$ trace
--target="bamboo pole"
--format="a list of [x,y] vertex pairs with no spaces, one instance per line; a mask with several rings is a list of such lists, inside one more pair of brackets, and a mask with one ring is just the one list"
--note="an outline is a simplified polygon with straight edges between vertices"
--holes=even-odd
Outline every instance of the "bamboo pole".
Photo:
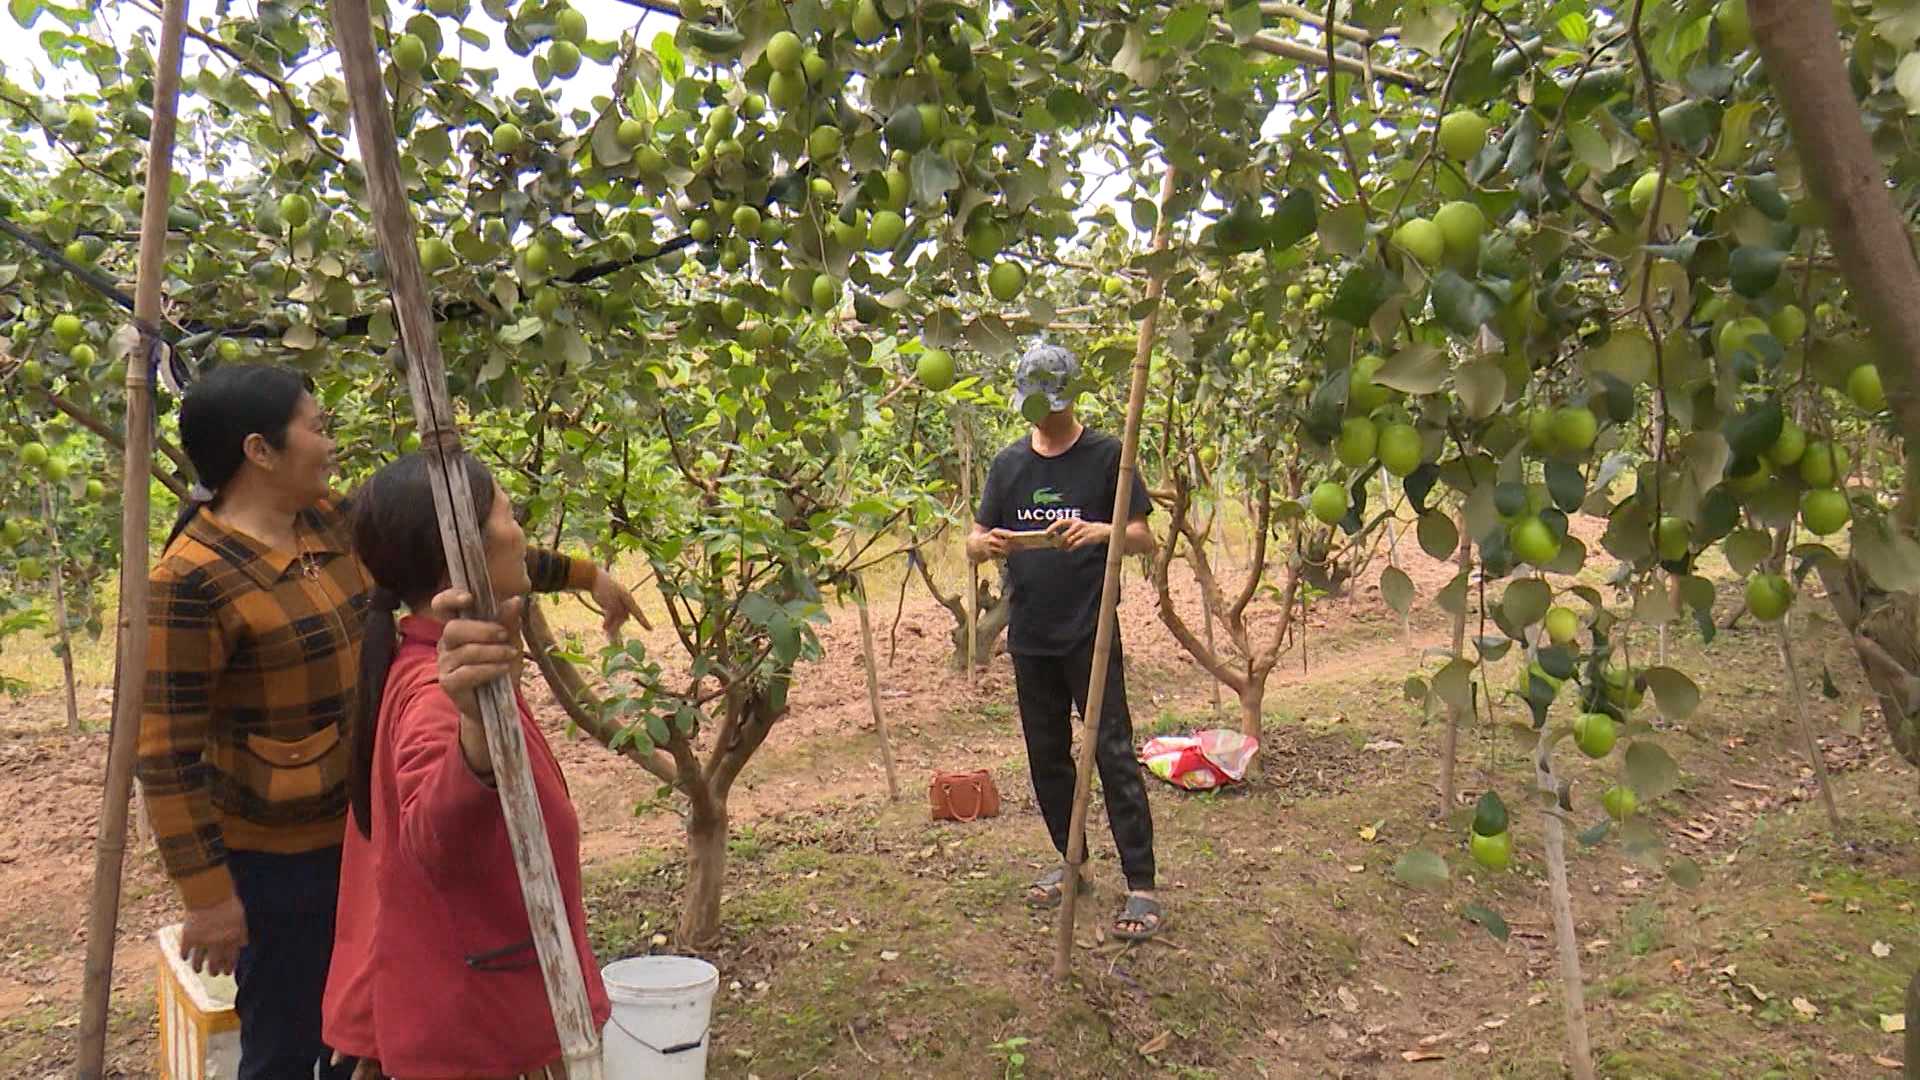
[[1823,751],[1814,727],[1804,684],[1801,679],[1790,631],[1791,611],[1777,622],[1778,644],[1797,709],[1797,722],[1807,745],[1809,757],[1836,843],[1844,840],[1842,823],[1832,791]]
[[[1155,263],[1146,286],[1147,311],[1139,329],[1126,417],[1112,519],[1115,534],[1109,543],[1077,763],[1077,774],[1057,933],[1057,949],[1052,975],[1062,981],[1070,975],[1078,893],[1085,853],[1085,826],[1108,671],[1116,625],[1115,611],[1119,595],[1124,554],[1124,533],[1131,511],[1131,491],[1137,467],[1138,445],[1160,303],[1163,299],[1166,274],[1164,264]],[[1168,209],[1175,189],[1177,171],[1169,164],[1162,179],[1159,220],[1153,235],[1150,255],[1159,256],[1166,252],[1170,234]]]
[[[963,652],[969,689],[977,683],[978,667],[978,593],[977,566],[969,559],[963,559],[966,575],[965,646]],[[972,478],[973,474],[970,434],[962,419],[955,416],[955,437],[961,460],[961,484],[962,502],[967,514],[973,514]]]
[[898,801],[901,793],[881,704],[875,643],[869,616],[867,597],[862,579],[855,574],[853,583],[862,640],[862,654],[869,703],[879,741],[890,801]]
[[130,799],[147,670],[148,556],[150,517],[149,473],[153,450],[151,378],[164,346],[153,330],[160,322],[169,195],[188,0],[165,0],[156,67],[133,316],[141,332],[126,365],[121,556],[116,669],[108,758],[97,837],[75,1073],[79,1080],[102,1078]]
[[[497,611],[472,495],[459,462],[460,444],[427,288],[416,245],[416,226],[402,185],[398,147],[376,51],[367,0],[331,0],[330,15],[346,81],[372,209],[402,343],[418,432],[435,465],[434,497],[452,584],[474,596],[473,618],[494,619]],[[601,1049],[531,773],[511,684],[505,677],[481,689],[479,697],[503,812],[545,987],[568,1076],[578,1080],[599,1080],[602,1074]]]
[[[1564,826],[1556,805],[1546,809],[1542,816],[1542,831],[1548,868],[1551,907],[1562,986],[1570,1071],[1576,1080],[1592,1080],[1596,1077],[1585,1014],[1582,975],[1566,865]],[[1556,798],[1558,787],[1551,770],[1550,754],[1554,740],[1542,736],[1538,741],[1535,757],[1536,786],[1547,798]]]
[[82,729],[77,702],[77,694],[68,611],[65,598],[64,577],[64,555],[59,543],[50,484],[43,480],[40,484],[45,521],[51,537],[52,571],[51,579],[55,610],[56,639],[60,647],[68,734],[80,734]]
[[[1443,820],[1454,808],[1456,796],[1455,772],[1458,742],[1458,731],[1461,709],[1449,704],[1441,754],[1440,797],[1439,817]],[[1459,544],[1458,561],[1461,575],[1470,575],[1472,566],[1472,540],[1466,528],[1464,509],[1458,517]],[[1452,629],[1451,656],[1456,660],[1464,656],[1465,606],[1463,601],[1460,612],[1456,613]]]

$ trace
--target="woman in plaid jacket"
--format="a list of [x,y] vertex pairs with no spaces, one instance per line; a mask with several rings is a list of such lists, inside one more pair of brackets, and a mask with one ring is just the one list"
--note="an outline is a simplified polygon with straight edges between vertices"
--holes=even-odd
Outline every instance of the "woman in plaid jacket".
[[[195,968],[236,975],[242,1047],[240,1080],[298,1080],[347,1074],[321,1046],[321,1001],[332,950],[347,796],[351,715],[371,584],[350,543],[350,503],[330,496],[333,444],[305,377],[277,367],[225,364],[191,387],[179,411],[180,437],[200,481],[150,578],[147,674],[137,770],[164,866],[187,909],[181,949]],[[628,592],[592,564],[538,551],[527,556],[528,575],[535,590],[590,589],[612,630],[637,610]]]

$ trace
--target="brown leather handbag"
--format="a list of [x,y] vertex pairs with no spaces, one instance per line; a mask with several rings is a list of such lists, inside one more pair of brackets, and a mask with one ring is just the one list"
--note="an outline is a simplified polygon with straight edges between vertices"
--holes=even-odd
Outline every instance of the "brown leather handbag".
[[984,769],[957,772],[935,771],[928,788],[932,821],[970,822],[980,818],[999,816],[1000,811],[1000,797],[990,773]]

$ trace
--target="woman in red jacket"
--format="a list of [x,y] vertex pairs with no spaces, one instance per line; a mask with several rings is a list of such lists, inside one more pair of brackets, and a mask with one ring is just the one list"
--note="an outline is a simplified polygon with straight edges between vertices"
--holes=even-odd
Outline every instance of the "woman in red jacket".
[[[348,787],[353,821],[344,851],[335,947],[324,1009],[326,1043],[342,1052],[378,1061],[381,1072],[398,1080],[482,1080],[559,1075],[561,1055],[510,848],[474,689],[504,672],[516,650],[469,644],[448,656],[444,683],[439,639],[459,597],[442,593],[449,583],[433,498],[432,462],[416,452],[376,472],[358,495],[353,539],[376,587],[363,650],[355,744]],[[578,822],[557,762],[524,701],[516,695],[534,783],[597,1026],[606,1022],[611,1009],[587,940],[581,889]],[[508,499],[479,460],[464,454],[460,461],[476,499],[493,590],[505,602],[529,591],[525,540]],[[411,613],[396,625],[392,616],[403,604]]]

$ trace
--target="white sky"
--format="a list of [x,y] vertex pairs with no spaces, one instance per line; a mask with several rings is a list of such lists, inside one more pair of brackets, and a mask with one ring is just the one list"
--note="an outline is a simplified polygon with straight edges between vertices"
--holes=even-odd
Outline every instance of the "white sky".
[[[58,93],[62,88],[90,83],[90,77],[73,69],[57,69],[49,62],[39,42],[41,32],[65,27],[44,13],[30,31],[21,32],[8,16],[0,15],[0,69],[21,85],[35,86],[37,72],[49,92]],[[516,89],[535,86],[531,56],[517,56],[503,43],[504,26],[483,11],[478,0],[473,0],[467,24],[487,35],[491,45],[478,53],[453,36],[453,20],[441,19],[447,49],[464,48],[469,67],[494,67],[500,75],[495,92],[510,99]],[[592,38],[611,41],[630,29],[644,48],[660,33],[672,33],[677,20],[614,0],[572,0],[573,6],[586,15]],[[108,0],[96,6],[95,24],[82,32],[114,41],[123,51],[136,35],[157,36],[157,18],[129,4]],[[577,75],[560,83],[559,104],[563,109],[592,109],[594,98],[610,94],[614,67],[585,58]],[[233,69],[232,60],[189,38],[185,47],[185,69],[190,73],[208,65],[221,72]],[[1115,206],[1115,200],[1130,193],[1131,178],[1117,174],[1100,183],[1086,203],[1090,206]],[[308,83],[320,72],[338,72],[337,61],[330,56],[295,74],[295,83]],[[189,24],[198,27],[200,19],[214,10],[214,0],[189,0]],[[192,112],[198,107],[192,96],[183,100],[182,143],[191,145]],[[1272,135],[1288,120],[1284,108],[1268,118],[1264,134]],[[425,4],[410,3],[389,8],[396,21],[402,21]],[[1106,172],[1108,165],[1090,157],[1082,163],[1087,172]],[[1130,224],[1130,214],[1116,205],[1117,215],[1124,225]],[[191,168],[190,154],[182,154],[176,167]],[[357,149],[349,139],[346,154],[357,158]],[[238,0],[243,11],[252,9],[253,0]]]
[[[53,16],[43,14],[30,31],[23,32],[8,17],[0,14],[0,65],[15,82],[35,86],[34,71],[45,77],[48,92],[92,81],[82,73],[58,70],[49,63],[38,38],[47,29],[65,29]],[[613,0],[572,0],[573,6],[585,14],[594,40],[617,40],[622,32],[634,29],[643,47],[659,32],[672,32],[674,20]],[[468,56],[469,67],[495,67],[501,74],[496,89],[502,98],[510,98],[515,89],[535,86],[531,56],[516,56],[503,42],[504,25],[483,12],[475,0],[467,24],[487,35],[492,44],[477,57]],[[95,15],[100,34],[124,49],[140,33],[156,37],[158,20],[130,4],[101,3]],[[561,82],[560,104],[567,108],[589,109],[595,96],[610,94],[614,67],[584,58],[578,75]],[[189,73],[207,64],[220,71],[231,70],[232,60],[189,38],[185,45],[184,66]],[[189,24],[195,26],[215,8],[211,0],[189,0]],[[295,82],[310,83],[314,70],[338,72],[337,63],[329,59],[295,75]],[[459,47],[452,20],[441,19],[448,50]],[[407,18],[414,9],[397,5],[391,9],[397,18]],[[183,110],[193,108],[191,97],[183,102]]]

